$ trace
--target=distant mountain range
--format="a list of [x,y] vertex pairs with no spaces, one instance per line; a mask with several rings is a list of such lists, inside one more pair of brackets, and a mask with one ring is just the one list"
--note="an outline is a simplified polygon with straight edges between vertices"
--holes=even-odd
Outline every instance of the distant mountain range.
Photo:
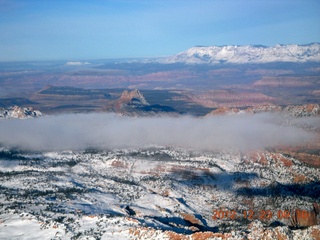
[[288,62],[320,62],[320,43],[311,43],[313,44],[301,45],[277,45],[270,47],[259,45],[247,45],[239,46],[235,45],[217,46],[197,46],[189,49],[176,55],[160,60],[163,63],[174,63],[197,64],[212,64],[231,63],[235,64],[254,63]]

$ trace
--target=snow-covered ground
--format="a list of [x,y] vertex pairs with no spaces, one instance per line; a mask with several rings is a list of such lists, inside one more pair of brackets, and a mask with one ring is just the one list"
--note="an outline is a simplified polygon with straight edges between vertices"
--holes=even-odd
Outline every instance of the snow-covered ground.
[[[177,236],[181,239],[190,239],[198,234],[208,232],[208,236],[215,237],[222,233],[229,234],[234,239],[240,239],[246,235],[262,233],[273,236],[277,231],[288,236],[306,236],[312,239],[312,234],[319,232],[319,215],[315,215],[317,222],[301,219],[294,222],[294,210],[304,210],[314,215],[314,208],[319,201],[319,169],[308,166],[288,156],[266,152],[261,152],[255,156],[238,152],[200,152],[168,147],[154,146],[137,149],[123,149],[99,151],[91,150],[79,152],[66,151],[60,152],[24,152],[16,150],[0,149],[0,239],[163,239]],[[290,217],[281,220],[277,214],[284,209],[290,211]],[[272,217],[261,216],[262,211],[271,210]],[[236,214],[236,219],[224,216],[228,211]],[[244,216],[245,211],[255,212],[251,219]],[[296,183],[297,175],[304,176],[303,182]],[[220,210],[222,215],[214,220],[214,214]]]

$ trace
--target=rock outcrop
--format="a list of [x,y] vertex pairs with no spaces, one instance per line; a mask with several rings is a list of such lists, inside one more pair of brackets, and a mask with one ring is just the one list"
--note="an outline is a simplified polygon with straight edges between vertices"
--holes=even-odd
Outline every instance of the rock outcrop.
[[119,100],[120,101],[124,103],[131,103],[136,104],[149,105],[149,104],[139,90],[136,89],[132,91],[126,91],[128,90],[123,91]]
[[158,115],[156,114],[175,115],[176,111],[172,107],[160,105],[158,104],[150,104],[139,90],[135,89],[136,90],[129,91],[127,90],[123,91],[119,99],[114,102],[113,106],[113,110],[117,113],[121,115],[134,116],[134,117],[149,116]]
[[0,108],[0,119],[4,119],[17,118],[19,119],[30,118],[38,117],[43,115],[39,110],[35,110],[31,107],[24,107],[14,106],[6,109],[4,108]]

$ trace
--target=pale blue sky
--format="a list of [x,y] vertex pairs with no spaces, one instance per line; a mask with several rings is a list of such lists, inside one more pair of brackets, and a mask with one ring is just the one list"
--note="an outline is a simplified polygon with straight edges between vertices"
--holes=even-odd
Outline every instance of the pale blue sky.
[[320,42],[320,0],[314,0],[149,0],[21,0],[0,0],[0,61],[39,60],[64,60],[121,58],[166,56],[178,53],[196,45],[221,45],[234,44],[238,45],[253,44],[274,45],[278,43],[287,44],[305,44],[313,42]]

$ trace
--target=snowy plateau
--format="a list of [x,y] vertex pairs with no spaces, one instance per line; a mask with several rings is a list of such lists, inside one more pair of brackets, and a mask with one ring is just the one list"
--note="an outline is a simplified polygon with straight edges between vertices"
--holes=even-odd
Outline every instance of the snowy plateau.
[[259,45],[248,45],[238,46],[234,45],[220,46],[203,46],[193,47],[176,55],[160,60],[163,63],[174,63],[197,64],[213,64],[230,63],[235,64],[258,63],[285,62],[320,62],[320,43],[313,43],[306,45],[282,45],[278,44],[274,46],[270,47]]
[[[28,152],[2,148],[0,152],[1,157],[0,166],[0,239],[318,239],[320,228],[317,224],[318,218],[320,188],[318,183],[320,174],[319,168],[311,167],[283,154],[263,151],[250,154],[243,154],[239,152],[200,152],[170,147],[150,146],[137,149],[89,150],[78,152],[72,151],[50,152]],[[238,217],[234,219],[229,218],[213,219],[214,210],[235,211]],[[307,212],[309,219],[303,219],[293,215],[297,209]],[[278,211],[290,211],[290,218],[279,218]],[[272,216],[260,218],[259,211],[271,210]],[[250,219],[243,217],[244,211],[254,211],[255,215]]]

